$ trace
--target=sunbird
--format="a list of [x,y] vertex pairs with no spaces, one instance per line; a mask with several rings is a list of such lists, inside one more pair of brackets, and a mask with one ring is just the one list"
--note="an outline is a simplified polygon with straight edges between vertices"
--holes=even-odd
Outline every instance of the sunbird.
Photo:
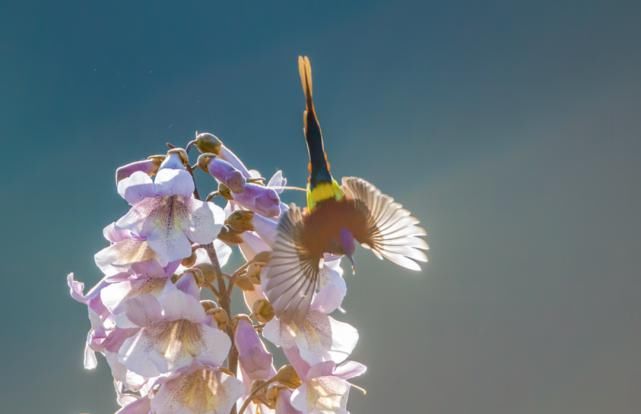
[[266,274],[265,292],[273,307],[276,315],[284,321],[300,322],[308,313],[314,292],[318,289],[323,260],[326,254],[337,256],[347,256],[354,268],[353,256],[357,242],[380,258],[384,258],[402,267],[417,271],[421,269],[417,262],[428,262],[424,251],[429,247],[423,238],[427,233],[418,225],[419,221],[391,197],[382,193],[373,185],[363,179],[355,177],[343,177],[340,184],[333,178],[324,148],[323,138],[312,95],[312,75],[310,59],[305,56],[298,56],[298,68],[306,106],[303,115],[303,129],[309,156],[308,170],[309,174],[306,192],[307,207],[303,210],[292,204],[287,212],[282,215],[278,225],[277,232]]

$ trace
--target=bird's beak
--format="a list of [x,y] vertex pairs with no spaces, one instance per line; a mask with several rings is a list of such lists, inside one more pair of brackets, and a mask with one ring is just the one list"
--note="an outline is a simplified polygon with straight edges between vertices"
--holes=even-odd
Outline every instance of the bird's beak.
[[356,272],[356,267],[355,262],[352,255],[346,255],[351,264],[352,274],[354,275]]

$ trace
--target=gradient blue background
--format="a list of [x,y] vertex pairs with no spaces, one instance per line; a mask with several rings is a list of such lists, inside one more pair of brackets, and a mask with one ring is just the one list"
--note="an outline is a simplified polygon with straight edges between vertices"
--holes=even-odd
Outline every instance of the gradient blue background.
[[347,320],[360,328],[361,340],[353,357],[370,365],[370,371],[359,383],[370,391],[365,398],[354,391],[350,405],[352,413],[527,414],[638,413],[641,406],[641,218],[641,23],[641,7],[637,1],[477,1],[169,2],[9,2],[0,0],[0,138],[2,145],[0,209],[3,292],[0,304],[0,401],[4,413],[111,413],[116,406],[107,367],[103,361],[95,373],[82,371],[82,349],[88,324],[85,309],[68,298],[64,275],[71,270],[91,285],[100,278],[91,256],[105,245],[100,229],[127,210],[114,188],[113,171],[118,165],[164,150],[164,141],[185,142],[197,130],[215,132],[251,166],[267,174],[281,167],[294,185],[304,185],[307,164],[301,130],[302,99],[295,56],[308,53],[313,60],[316,101],[335,174],[365,176],[408,206],[428,226],[432,259],[423,274],[409,274],[363,253],[358,253],[359,275],[348,278]]

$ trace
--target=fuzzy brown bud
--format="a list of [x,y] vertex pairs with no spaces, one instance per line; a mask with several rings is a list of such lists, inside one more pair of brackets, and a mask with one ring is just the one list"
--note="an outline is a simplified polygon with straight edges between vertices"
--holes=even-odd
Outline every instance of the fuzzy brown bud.
[[255,290],[254,285],[254,284],[250,278],[245,275],[241,275],[243,276],[238,276],[234,278],[234,282],[241,290],[246,291],[251,291]]
[[212,316],[217,324],[218,328],[222,330],[226,330],[229,325],[230,320],[228,314],[224,309],[218,307],[208,311],[207,313]]
[[229,225],[232,229],[238,232],[253,231],[254,227],[252,222],[254,214],[251,210],[238,210],[229,215],[229,217],[225,220],[225,224]]
[[196,261],[197,257],[196,253],[195,252],[191,252],[193,253],[188,257],[184,258],[181,262],[181,264],[185,267],[190,267],[194,265]]
[[264,299],[260,299],[255,301],[252,307],[252,313],[257,320],[262,323],[269,322],[274,316],[274,312],[273,308],[271,304],[268,300]]
[[214,135],[210,133],[199,133],[195,138],[193,142],[198,149],[201,153],[208,153],[219,154],[222,145],[222,141]]
[[250,263],[247,267],[247,269],[245,275],[250,281],[253,284],[260,284],[261,279],[260,278],[261,271],[263,266],[260,264],[254,263]]
[[218,235],[218,239],[228,244],[239,244],[243,242],[243,240],[238,232],[233,230],[227,226],[223,226],[223,227]]

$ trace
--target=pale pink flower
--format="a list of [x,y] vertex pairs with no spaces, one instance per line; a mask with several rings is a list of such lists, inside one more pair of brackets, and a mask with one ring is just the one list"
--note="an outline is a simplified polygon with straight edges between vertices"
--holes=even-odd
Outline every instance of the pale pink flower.
[[132,206],[129,212],[115,223],[118,229],[128,230],[139,239],[145,241],[155,254],[155,258],[162,268],[171,262],[182,259],[191,255],[191,243],[205,244],[212,242],[218,234],[224,220],[224,214],[221,208],[212,203],[200,201],[193,197],[194,183],[190,174],[180,164],[175,168],[177,154],[169,154],[153,181],[148,175],[142,172],[136,172],[119,183],[118,188],[119,192]]
[[228,414],[244,392],[244,386],[239,380],[214,366],[203,364],[194,364],[188,367],[181,369],[158,381],[159,386],[150,399],[151,411],[155,414]]
[[366,366],[354,361],[347,361],[339,365],[331,361],[311,365],[300,359],[295,351],[289,351],[287,356],[301,378],[302,384],[291,394],[291,405],[304,414],[348,414],[346,407],[350,389],[352,385],[348,380],[362,375],[368,370]]
[[275,318],[268,322],[263,330],[263,336],[275,345],[285,349],[292,348],[298,349],[302,358],[310,364],[328,361],[339,363],[347,359],[357,344],[359,335],[357,329],[346,323],[338,321],[326,314],[316,311],[310,311],[302,322],[294,323],[287,323]]
[[133,335],[124,340],[118,352],[119,361],[128,369],[138,374],[148,377],[153,377],[191,365],[195,361],[219,366],[225,360],[231,344],[228,336],[216,327],[211,319],[204,311],[199,301],[198,288],[192,276],[184,275],[177,284],[167,283],[159,296],[148,294],[135,297],[124,304],[124,312],[127,319],[132,322],[136,330]]

